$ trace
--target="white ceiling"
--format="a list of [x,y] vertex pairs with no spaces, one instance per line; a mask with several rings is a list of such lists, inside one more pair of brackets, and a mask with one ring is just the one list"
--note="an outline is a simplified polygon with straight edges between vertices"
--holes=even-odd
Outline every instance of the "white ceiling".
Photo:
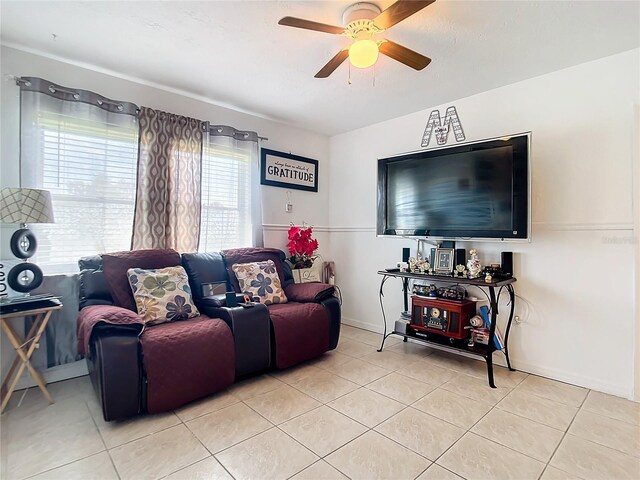
[[[640,46],[640,1],[452,1],[440,0],[380,35],[426,55],[434,61],[420,73],[381,55],[375,69],[375,86],[372,70],[351,69],[352,85],[348,85],[348,61],[327,79],[314,79],[314,74],[349,41],[344,37],[276,25],[282,16],[294,16],[340,26],[342,12],[352,1],[332,1],[70,2],[1,2],[1,42],[81,62],[204,97],[218,103],[330,135],[340,133],[456,99]],[[376,2],[385,9],[393,0],[381,0]]]

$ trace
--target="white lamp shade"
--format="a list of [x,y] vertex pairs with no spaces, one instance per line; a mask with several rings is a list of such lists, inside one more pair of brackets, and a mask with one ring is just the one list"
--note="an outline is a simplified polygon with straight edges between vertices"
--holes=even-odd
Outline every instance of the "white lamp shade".
[[3,188],[0,193],[0,222],[9,224],[30,223],[54,223],[54,218],[50,192],[45,190],[22,188]]

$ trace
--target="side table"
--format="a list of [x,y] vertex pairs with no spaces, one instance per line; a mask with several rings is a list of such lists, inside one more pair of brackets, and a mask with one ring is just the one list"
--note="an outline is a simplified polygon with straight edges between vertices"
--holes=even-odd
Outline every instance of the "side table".
[[[39,341],[53,312],[62,308],[61,304],[51,306],[29,309],[0,315],[0,324],[12,345],[15,349],[17,354],[0,389],[1,402],[0,413],[3,412],[8,403],[11,396],[17,385],[18,381],[26,367],[49,403],[55,403],[48,391],[43,377],[31,364],[30,359],[34,351],[39,345]],[[35,316],[35,320],[26,337],[22,340],[10,323],[9,319],[27,316]]]

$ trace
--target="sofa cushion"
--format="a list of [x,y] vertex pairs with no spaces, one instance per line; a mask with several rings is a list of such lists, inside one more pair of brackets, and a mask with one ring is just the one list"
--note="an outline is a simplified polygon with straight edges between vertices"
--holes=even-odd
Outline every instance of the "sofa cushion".
[[286,304],[274,304],[267,307],[269,311],[275,338],[275,358],[277,368],[282,369],[316,357],[329,350],[330,324],[329,314],[322,305],[315,303],[304,303],[290,302]]
[[202,252],[188,253],[182,254],[182,264],[186,271],[189,277],[189,282],[192,288],[192,295],[196,303],[205,296],[209,295],[202,291],[205,284],[217,283],[218,284],[225,283],[225,291],[229,290],[227,283],[227,270],[221,254],[213,252],[208,253]]
[[234,264],[232,268],[238,281],[241,292],[248,294],[251,298],[259,297],[261,303],[268,305],[287,302],[287,298],[281,285],[280,279],[277,273],[273,260],[266,260],[268,261],[239,264],[241,263]]
[[169,249],[150,249],[146,250],[139,250],[111,253],[102,255],[103,263],[103,271],[115,305],[128,309],[132,311],[136,311],[136,304],[127,277],[127,271],[131,268],[154,269],[180,265],[181,263],[180,255],[175,250]]
[[102,270],[95,270],[88,269],[81,271],[79,276],[80,292],[79,291],[80,303],[80,308],[91,305],[113,305],[113,300],[109,288]]
[[231,385],[235,377],[235,355],[233,335],[225,322],[202,315],[186,321],[165,323],[147,328],[140,337],[142,347],[144,367],[147,379],[147,409],[149,413],[157,413],[174,409],[193,400],[212,394]]
[[183,320],[198,316],[199,312],[194,303],[191,294],[191,290],[186,272],[182,266],[177,266],[158,269],[148,269],[134,268],[127,270],[128,278],[134,297],[138,313],[144,322],[151,325],[177,320]]
[[236,292],[241,292],[239,284],[232,268],[235,263],[249,263],[270,260],[274,262],[282,286],[285,278],[283,264],[286,255],[280,250],[272,248],[266,248],[250,247],[244,248],[224,250],[221,252],[225,262],[229,278],[232,286]]

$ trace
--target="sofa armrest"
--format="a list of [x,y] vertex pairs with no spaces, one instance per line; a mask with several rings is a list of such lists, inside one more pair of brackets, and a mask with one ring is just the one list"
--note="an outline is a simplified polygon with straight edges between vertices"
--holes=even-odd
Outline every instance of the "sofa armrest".
[[219,318],[227,324],[233,333],[236,357],[236,377],[241,377],[266,369],[270,366],[271,356],[270,344],[271,326],[269,312],[266,306],[262,304],[256,304],[251,308],[235,307],[219,307],[203,306],[200,312],[211,318]]
[[335,288],[333,285],[317,282],[312,282],[308,283],[292,284],[284,288],[288,300],[305,303],[306,302],[310,302],[319,303],[323,300],[332,296],[334,292]]
[[117,331],[106,331],[96,328],[90,345],[91,353],[86,359],[91,381],[100,403],[104,420],[107,421],[124,419],[138,414],[143,410],[144,386],[140,350],[137,333],[121,328]]
[[81,355],[87,356],[90,352],[88,345],[94,330],[98,331],[114,333],[120,331],[128,333],[134,332],[138,335],[144,328],[144,322],[138,314],[125,308],[109,305],[92,305],[81,309],[77,321],[77,328],[78,350]]
[[92,383],[100,401],[103,416],[106,421],[125,418],[138,414],[142,409],[143,379],[138,337],[144,327],[144,323],[137,313],[121,307],[102,305],[95,305],[82,308],[77,319],[78,349],[86,358]]
[[328,313],[330,320],[330,341],[329,350],[335,349],[337,346],[339,338],[341,326],[341,310],[340,301],[334,296],[325,298],[320,302]]

